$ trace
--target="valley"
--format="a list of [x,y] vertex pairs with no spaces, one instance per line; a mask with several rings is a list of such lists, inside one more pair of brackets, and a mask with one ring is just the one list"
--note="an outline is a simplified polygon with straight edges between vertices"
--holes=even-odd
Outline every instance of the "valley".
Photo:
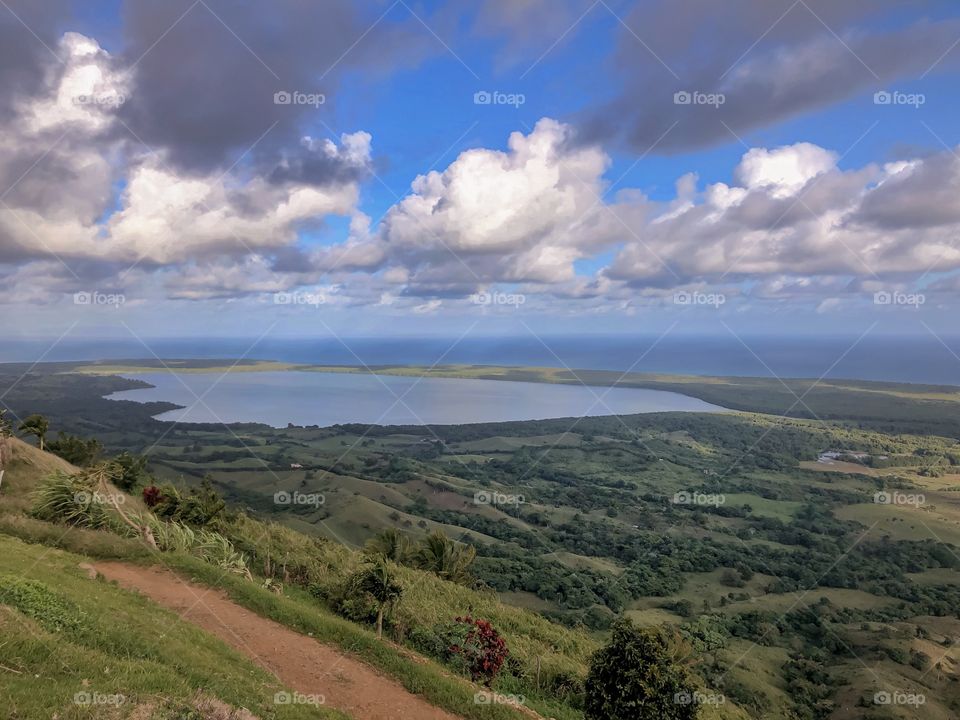
[[[247,515],[357,550],[387,530],[416,540],[436,531],[477,548],[473,571],[478,584],[507,604],[526,609],[599,641],[620,613],[644,625],[675,626],[696,650],[698,673],[730,700],[723,717],[845,717],[837,708],[852,697],[872,705],[877,692],[924,692],[923,708],[896,708],[900,717],[951,717],[960,702],[955,676],[960,588],[960,448],[945,422],[942,435],[923,431],[955,407],[955,394],[944,388],[850,383],[805,391],[831,419],[778,416],[761,412],[693,413],[681,412],[481,424],[388,426],[343,424],[326,427],[172,423],[150,418],[165,404],[107,400],[102,395],[132,383],[102,370],[131,372],[128,366],[31,374],[11,399],[49,415],[53,428],[97,439],[111,452],[146,453],[156,483],[185,487],[209,486]],[[739,405],[766,407],[782,394],[770,381],[633,377],[633,385],[684,387],[687,394],[731,401],[721,388],[736,384]],[[529,378],[536,371],[478,368],[444,370],[470,376]],[[885,404],[885,433],[855,401],[862,396]],[[854,417],[842,418],[843,408],[855,406]],[[801,388],[804,381],[786,381],[787,388]]]

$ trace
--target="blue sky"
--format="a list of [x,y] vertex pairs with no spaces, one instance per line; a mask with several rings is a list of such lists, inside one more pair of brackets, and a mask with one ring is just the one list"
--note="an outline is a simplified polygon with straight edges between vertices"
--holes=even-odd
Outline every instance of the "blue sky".
[[[15,149],[0,172],[6,190],[0,213],[0,268],[7,290],[1,301],[17,307],[21,334],[57,335],[66,322],[88,333],[169,336],[216,333],[235,336],[273,322],[277,334],[453,334],[477,321],[487,333],[515,334],[527,319],[545,332],[653,333],[679,323],[686,332],[799,330],[854,333],[875,323],[885,332],[949,333],[960,282],[960,202],[949,190],[960,185],[957,71],[960,66],[960,15],[952,3],[734,1],[722,8],[705,1],[486,0],[475,3],[406,2],[238,4],[219,0],[57,2],[41,7],[19,1],[0,11],[0,37],[10,49],[0,60],[0,124]],[[271,98],[277,92],[324,93],[319,107],[278,106]],[[677,92],[720,98],[713,107],[677,101]],[[514,104],[477,104],[478,92],[521,98]]]

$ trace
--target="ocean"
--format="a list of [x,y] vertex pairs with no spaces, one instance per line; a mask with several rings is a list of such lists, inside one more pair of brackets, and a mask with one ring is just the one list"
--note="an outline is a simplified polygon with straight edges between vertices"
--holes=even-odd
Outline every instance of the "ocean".
[[533,337],[468,337],[458,342],[456,338],[354,338],[282,339],[206,338],[147,340],[149,351],[136,339],[66,339],[54,345],[54,340],[6,339],[0,349],[1,362],[33,362],[42,356],[45,361],[141,359],[164,358],[241,358],[275,360],[297,363],[352,365],[460,363],[520,366],[542,366],[703,375],[820,378],[845,378],[933,384],[960,385],[960,338],[923,336],[867,336],[859,341],[857,337],[766,336],[722,337],[667,336],[658,342],[656,337],[547,336],[539,340]]

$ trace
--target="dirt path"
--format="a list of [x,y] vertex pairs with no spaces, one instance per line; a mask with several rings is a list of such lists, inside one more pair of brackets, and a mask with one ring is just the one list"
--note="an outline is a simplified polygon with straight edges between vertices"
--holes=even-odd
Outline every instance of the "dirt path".
[[186,582],[166,569],[142,567],[120,563],[104,562],[93,565],[99,573],[129,589],[133,589],[218,637],[275,675],[287,687],[305,694],[323,695],[327,706],[339,709],[360,720],[460,720],[456,716],[435,707],[408,691],[399,683],[380,674],[368,665],[334,647],[323,644],[252,612],[236,604],[222,591]]

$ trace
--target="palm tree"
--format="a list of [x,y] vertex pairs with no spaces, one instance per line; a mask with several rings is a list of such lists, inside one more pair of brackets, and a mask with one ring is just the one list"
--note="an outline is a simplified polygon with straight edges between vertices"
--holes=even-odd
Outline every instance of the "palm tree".
[[476,549],[471,545],[463,545],[448,538],[442,531],[438,530],[425,538],[420,548],[417,559],[419,568],[433,572],[443,579],[462,584],[468,584],[472,579],[469,569],[476,555]]
[[19,426],[19,432],[30,435],[35,435],[38,439],[39,449],[44,450],[45,437],[49,429],[49,421],[41,415],[34,414],[27,417]]
[[381,557],[398,564],[407,564],[411,561],[414,551],[407,536],[395,528],[389,528],[367,541],[364,551],[367,556],[372,558]]
[[377,557],[354,577],[353,584],[356,591],[365,593],[372,597],[377,606],[377,613],[376,626],[378,639],[382,639],[383,620],[386,611],[392,608],[401,598],[403,591],[403,586],[398,582],[390,565],[383,557]]

